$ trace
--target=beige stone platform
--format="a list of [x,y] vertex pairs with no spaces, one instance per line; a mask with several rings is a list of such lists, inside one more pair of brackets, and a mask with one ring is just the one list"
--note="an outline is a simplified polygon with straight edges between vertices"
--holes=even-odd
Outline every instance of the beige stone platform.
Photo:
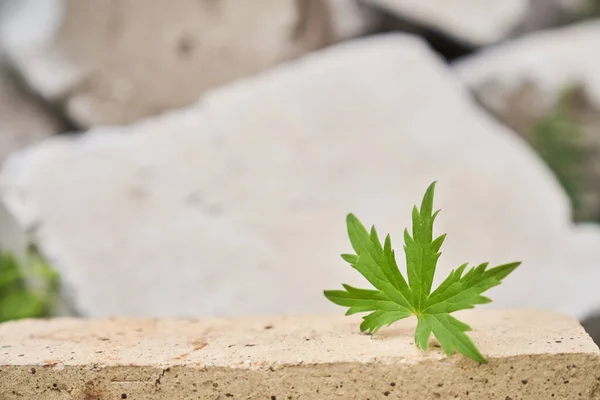
[[209,399],[213,400],[260,399],[272,400],[303,399],[434,399],[459,398],[482,399],[600,399],[600,352],[578,323],[569,317],[548,312],[483,310],[455,314],[473,327],[472,338],[489,362],[482,365],[458,355],[448,358],[436,346],[428,353],[415,349],[413,340],[414,320],[401,321],[372,337],[358,333],[358,318],[338,316],[306,316],[236,319],[122,319],[88,320],[66,319],[21,321],[0,325],[0,399],[64,399],[83,400],[136,399]]

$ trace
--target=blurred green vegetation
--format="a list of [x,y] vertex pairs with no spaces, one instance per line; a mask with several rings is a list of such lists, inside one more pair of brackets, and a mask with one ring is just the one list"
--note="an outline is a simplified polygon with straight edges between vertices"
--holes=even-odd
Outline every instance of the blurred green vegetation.
[[585,147],[582,128],[572,111],[577,100],[577,88],[569,88],[564,90],[558,102],[543,119],[533,126],[531,133],[530,140],[533,147],[551,169],[567,193],[571,201],[573,210],[573,219],[577,221],[584,219],[585,210],[582,209],[581,197],[582,189],[581,185],[582,179],[582,166],[584,162]]
[[58,293],[59,281],[57,273],[46,264],[33,249],[27,253],[26,267],[22,268],[16,256],[10,253],[0,253],[0,322],[25,318],[36,318],[48,316],[52,309]]

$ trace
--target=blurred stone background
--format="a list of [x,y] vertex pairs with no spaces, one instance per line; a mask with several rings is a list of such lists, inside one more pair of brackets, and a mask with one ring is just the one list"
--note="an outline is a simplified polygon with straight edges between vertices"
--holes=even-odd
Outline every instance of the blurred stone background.
[[437,230],[448,233],[437,278],[463,263],[524,261],[517,272],[489,294],[495,301],[487,307],[552,309],[577,317],[599,342],[600,291],[600,3],[595,0],[311,0],[0,0],[0,250],[19,259],[0,268],[0,320],[39,315],[126,316],[182,316],[341,312],[322,297],[322,291],[346,283],[363,285],[362,279],[338,257],[349,248],[343,220],[348,211],[391,236],[401,254],[401,232],[410,222],[410,210],[432,180],[439,180],[436,205],[442,209]]

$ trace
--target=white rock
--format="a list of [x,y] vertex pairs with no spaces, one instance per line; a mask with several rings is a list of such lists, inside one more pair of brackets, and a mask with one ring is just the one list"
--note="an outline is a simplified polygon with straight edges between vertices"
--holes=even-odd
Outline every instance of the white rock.
[[[473,92],[476,98],[496,116],[535,144],[541,141],[540,133],[546,133],[548,138],[544,143],[560,140],[548,130],[534,130],[540,121],[546,121],[544,126],[549,126],[549,116],[556,115],[557,110],[571,118],[577,125],[577,130],[570,129],[564,132],[562,137],[572,140],[570,147],[564,143],[556,143],[553,147],[564,149],[562,153],[555,151],[545,153],[554,155],[548,161],[571,189],[574,200],[573,215],[578,220],[600,221],[600,142],[598,138],[600,123],[600,55],[597,50],[600,39],[600,20],[557,30],[534,34],[484,51],[457,63],[455,69],[459,77]],[[576,157],[568,156],[570,151]],[[534,132],[539,135],[532,139]]]
[[483,104],[497,114],[504,114],[510,105],[510,99],[525,85],[530,85],[534,90],[534,105],[537,109],[532,111],[541,114],[555,104],[563,90],[573,85],[582,85],[594,107],[600,108],[600,54],[597,50],[600,39],[600,20],[589,22],[555,30],[535,33],[511,42],[486,49],[475,55],[459,61],[455,64],[455,70],[461,80],[472,90]]
[[0,37],[12,61],[31,87],[43,97],[62,106],[73,121],[83,127],[104,124],[130,123],[146,116],[193,103],[203,91],[244,76],[256,73],[278,63],[298,56],[308,51],[368,30],[372,23],[372,17],[353,2],[310,0],[300,2],[293,0],[256,0],[248,3],[235,0],[182,0],[174,3],[161,0],[106,2],[82,2],[78,0],[51,0],[40,3],[36,0],[5,0]]
[[579,14],[584,6],[581,0],[446,0],[442,1],[432,0],[367,0],[367,2],[399,17],[407,22],[432,29],[471,46],[482,46],[501,41],[524,31],[535,30],[554,25],[568,17]]
[[499,263],[522,259],[524,265],[491,294],[494,307],[552,309],[580,316],[599,303],[595,292],[600,256],[600,230],[591,226],[575,227],[570,224],[567,199],[546,168],[516,135],[492,119],[472,102],[468,93],[445,66],[419,39],[402,35],[391,35],[358,40],[324,50],[258,76],[210,92],[194,107],[142,121],[131,126],[95,129],[78,139],[58,137],[13,156],[0,175],[2,203],[35,242],[61,274],[78,308],[84,315],[107,316],[237,315],[343,311],[323,298],[321,290],[339,287],[342,282],[368,287],[363,278],[338,257],[349,250],[344,221],[346,213],[353,212],[367,224],[375,224],[382,234],[390,232],[402,266],[402,230],[409,224],[412,205],[419,202],[428,183],[438,179],[436,205],[442,209],[436,231],[449,233],[439,267],[439,281],[449,270],[466,261]]

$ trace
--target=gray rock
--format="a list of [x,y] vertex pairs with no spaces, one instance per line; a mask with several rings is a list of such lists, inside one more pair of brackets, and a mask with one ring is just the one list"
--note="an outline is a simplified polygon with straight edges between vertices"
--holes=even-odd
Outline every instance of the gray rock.
[[498,118],[520,133],[542,156],[553,169],[571,196],[576,220],[600,221],[600,117],[600,53],[596,52],[600,39],[600,20],[587,23],[535,34],[483,51],[479,54],[460,61],[454,67],[460,79],[473,91],[476,98]]
[[340,287],[342,282],[367,287],[364,279],[338,256],[350,249],[343,220],[348,211],[392,237],[402,266],[402,231],[410,222],[410,210],[433,180],[439,180],[435,205],[442,209],[436,231],[449,233],[440,262],[438,282],[453,268],[466,261],[499,263],[522,259],[524,265],[491,294],[493,307],[551,309],[580,316],[600,303],[595,291],[598,274],[600,229],[595,226],[573,226],[569,221],[568,200],[548,169],[515,134],[491,118],[470,99],[470,94],[423,42],[411,36],[391,35],[358,40],[323,50],[257,76],[208,92],[196,105],[124,127],[95,128],[79,138],[55,138],[12,156],[0,174],[0,192],[3,206],[15,218],[18,232],[25,232],[60,273],[77,310],[91,316],[242,315],[342,311],[325,300],[321,290]]
[[526,32],[550,27],[572,19],[583,12],[585,8],[585,0],[456,0],[450,1],[424,0],[366,0],[367,3],[377,7],[403,21],[408,26],[427,28],[440,33],[452,39],[470,46],[485,46]]
[[584,327],[586,331],[594,341],[596,344],[600,346],[600,313],[596,312],[595,314],[589,317],[584,319],[581,323],[583,327]]
[[337,0],[256,0],[251,2],[200,0],[185,0],[169,2],[161,0],[104,2],[82,2],[78,0],[51,0],[41,3],[36,0],[7,0],[4,6],[0,36],[11,60],[34,91],[47,100],[60,106],[78,126],[87,127],[103,124],[120,124],[133,122],[141,118],[193,103],[203,91],[236,79],[259,72],[280,62],[294,58],[307,52],[369,29],[371,19],[368,13],[354,3]]
[[0,165],[7,158],[10,153],[56,134],[61,131],[63,127],[60,120],[34,97],[21,88],[17,83],[14,76],[4,67],[0,56]]

